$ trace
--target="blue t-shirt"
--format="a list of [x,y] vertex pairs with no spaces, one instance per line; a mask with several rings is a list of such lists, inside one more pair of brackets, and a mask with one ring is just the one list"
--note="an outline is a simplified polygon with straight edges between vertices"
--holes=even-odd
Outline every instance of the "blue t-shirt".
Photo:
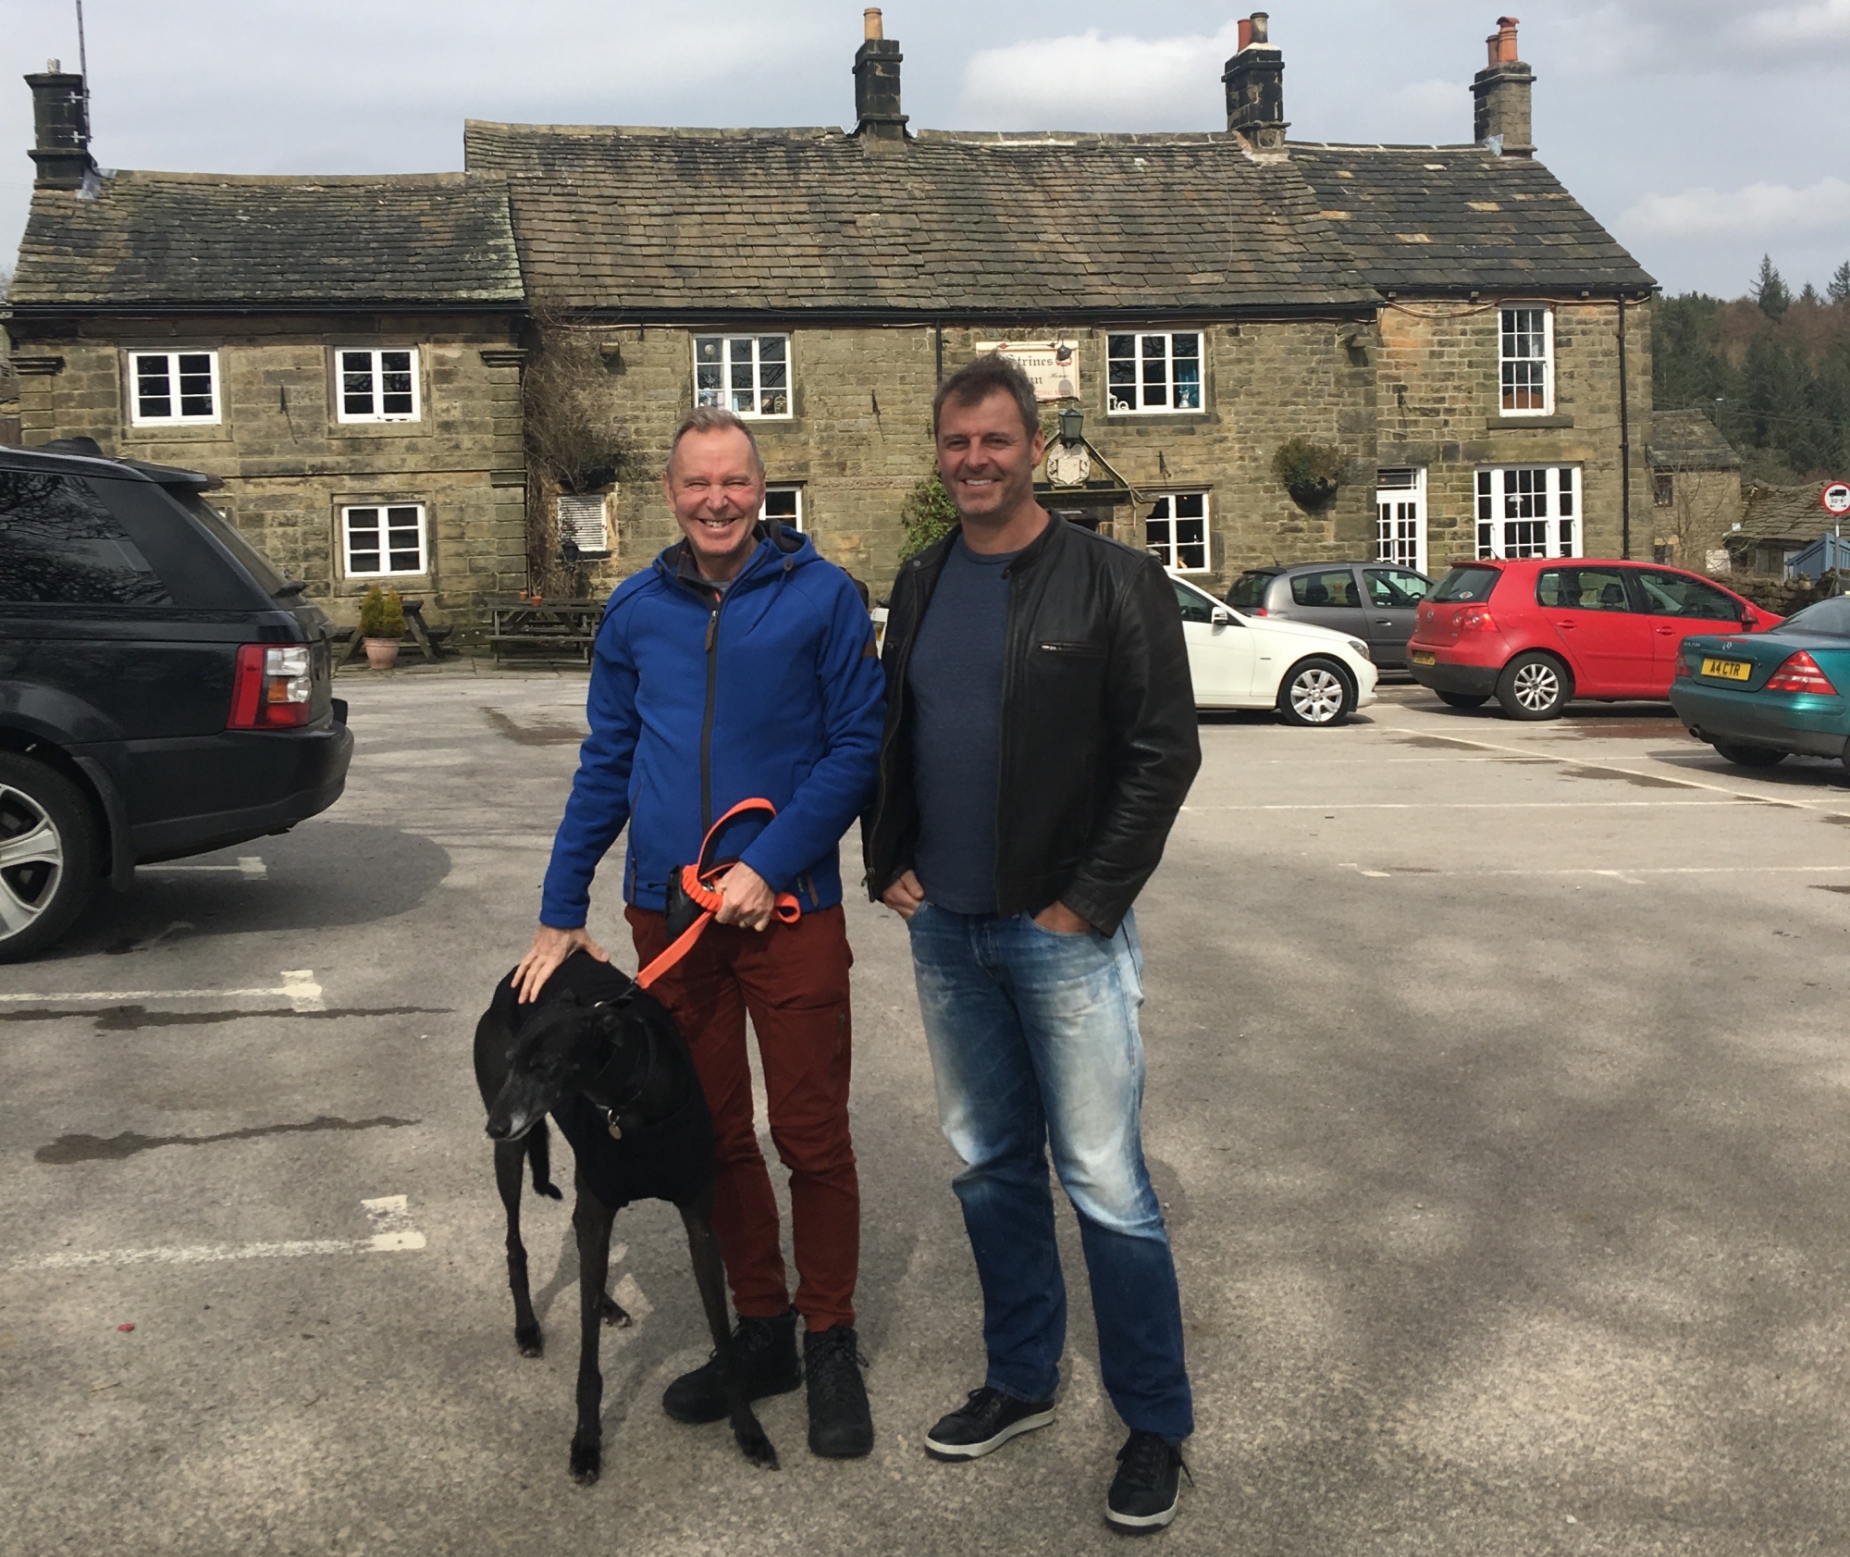
[[1010,585],[1006,567],[1019,553],[984,555],[968,550],[960,533],[950,549],[918,631],[906,672],[914,713],[914,775],[920,823],[913,865],[929,902],[960,914],[995,913],[996,829],[1005,644]]

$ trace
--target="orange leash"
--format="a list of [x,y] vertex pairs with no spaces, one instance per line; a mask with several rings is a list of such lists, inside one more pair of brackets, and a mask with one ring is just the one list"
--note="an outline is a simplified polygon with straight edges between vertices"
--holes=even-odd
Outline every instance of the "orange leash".
[[[703,910],[699,917],[637,975],[635,982],[645,990],[683,959],[697,943],[724,900],[713,888],[711,882],[730,867],[725,865],[709,867],[704,862],[718,831],[735,816],[752,811],[763,811],[776,818],[776,807],[767,799],[753,798],[739,802],[723,814],[708,831],[695,864],[681,867],[681,887],[686,896]],[[782,893],[776,895],[774,914],[781,923],[794,924],[802,917],[799,900],[791,893]]]

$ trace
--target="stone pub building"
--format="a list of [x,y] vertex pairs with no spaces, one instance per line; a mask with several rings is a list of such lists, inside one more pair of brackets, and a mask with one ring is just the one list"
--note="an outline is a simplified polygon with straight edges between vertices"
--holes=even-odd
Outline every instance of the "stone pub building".
[[[1463,556],[1615,555],[1651,546],[1649,276],[1537,160],[1515,20],[1501,18],[1472,86],[1471,139],[1446,146],[1332,146],[1287,135],[1283,54],[1256,13],[1224,70],[1226,125],[1187,134],[972,133],[914,130],[902,110],[900,50],[871,10],[854,64],[854,128],[743,130],[466,123],[464,174],[361,179],[98,173],[81,122],[81,79],[53,71],[34,77],[39,172],[10,318],[26,442],[87,434],[108,450],[215,470],[236,521],[341,613],[371,580],[394,577],[467,626],[484,595],[525,582],[529,550],[574,541],[591,591],[642,565],[676,533],[652,480],[677,420],[693,403],[724,403],[751,419],[767,458],[771,510],[879,590],[898,564],[904,498],[930,469],[929,402],[940,377],[981,350],[1004,346],[1031,367],[1055,433],[1043,485],[1048,506],[1140,545],[1213,590],[1252,564],[1369,556],[1432,572]],[[528,478],[519,378],[551,350],[583,364],[573,395],[627,458],[566,484]],[[1291,439],[1333,461],[1334,489],[1294,496],[1274,466]]]

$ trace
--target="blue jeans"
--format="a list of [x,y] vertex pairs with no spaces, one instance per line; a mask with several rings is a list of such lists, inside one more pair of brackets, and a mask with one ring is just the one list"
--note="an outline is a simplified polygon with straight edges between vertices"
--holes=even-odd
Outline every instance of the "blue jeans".
[[1046,1150],[1078,1216],[1097,1322],[1102,1381],[1125,1425],[1180,1441],[1194,1427],[1176,1278],[1163,1218],[1143,1160],[1139,1124],[1144,1068],[1136,1011],[1142,1000],[1140,949],[1130,915],[1114,935],[1054,933],[1023,916],[967,916],[925,903],[909,922],[924,1027],[932,1053],[942,1130],[966,1166],[955,1180],[984,1295],[988,1386],[1025,1401],[1049,1400],[1055,1393],[1065,1338],[1066,1297],[1056,1238]]

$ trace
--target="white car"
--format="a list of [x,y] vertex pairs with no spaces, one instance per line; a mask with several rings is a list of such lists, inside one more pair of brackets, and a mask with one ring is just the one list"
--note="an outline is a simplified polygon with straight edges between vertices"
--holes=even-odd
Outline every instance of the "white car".
[[1308,727],[1339,723],[1356,709],[1374,702],[1377,672],[1366,643],[1338,631],[1284,619],[1247,616],[1172,572],[1170,578],[1182,616],[1196,706],[1200,709],[1277,708],[1287,721]]

